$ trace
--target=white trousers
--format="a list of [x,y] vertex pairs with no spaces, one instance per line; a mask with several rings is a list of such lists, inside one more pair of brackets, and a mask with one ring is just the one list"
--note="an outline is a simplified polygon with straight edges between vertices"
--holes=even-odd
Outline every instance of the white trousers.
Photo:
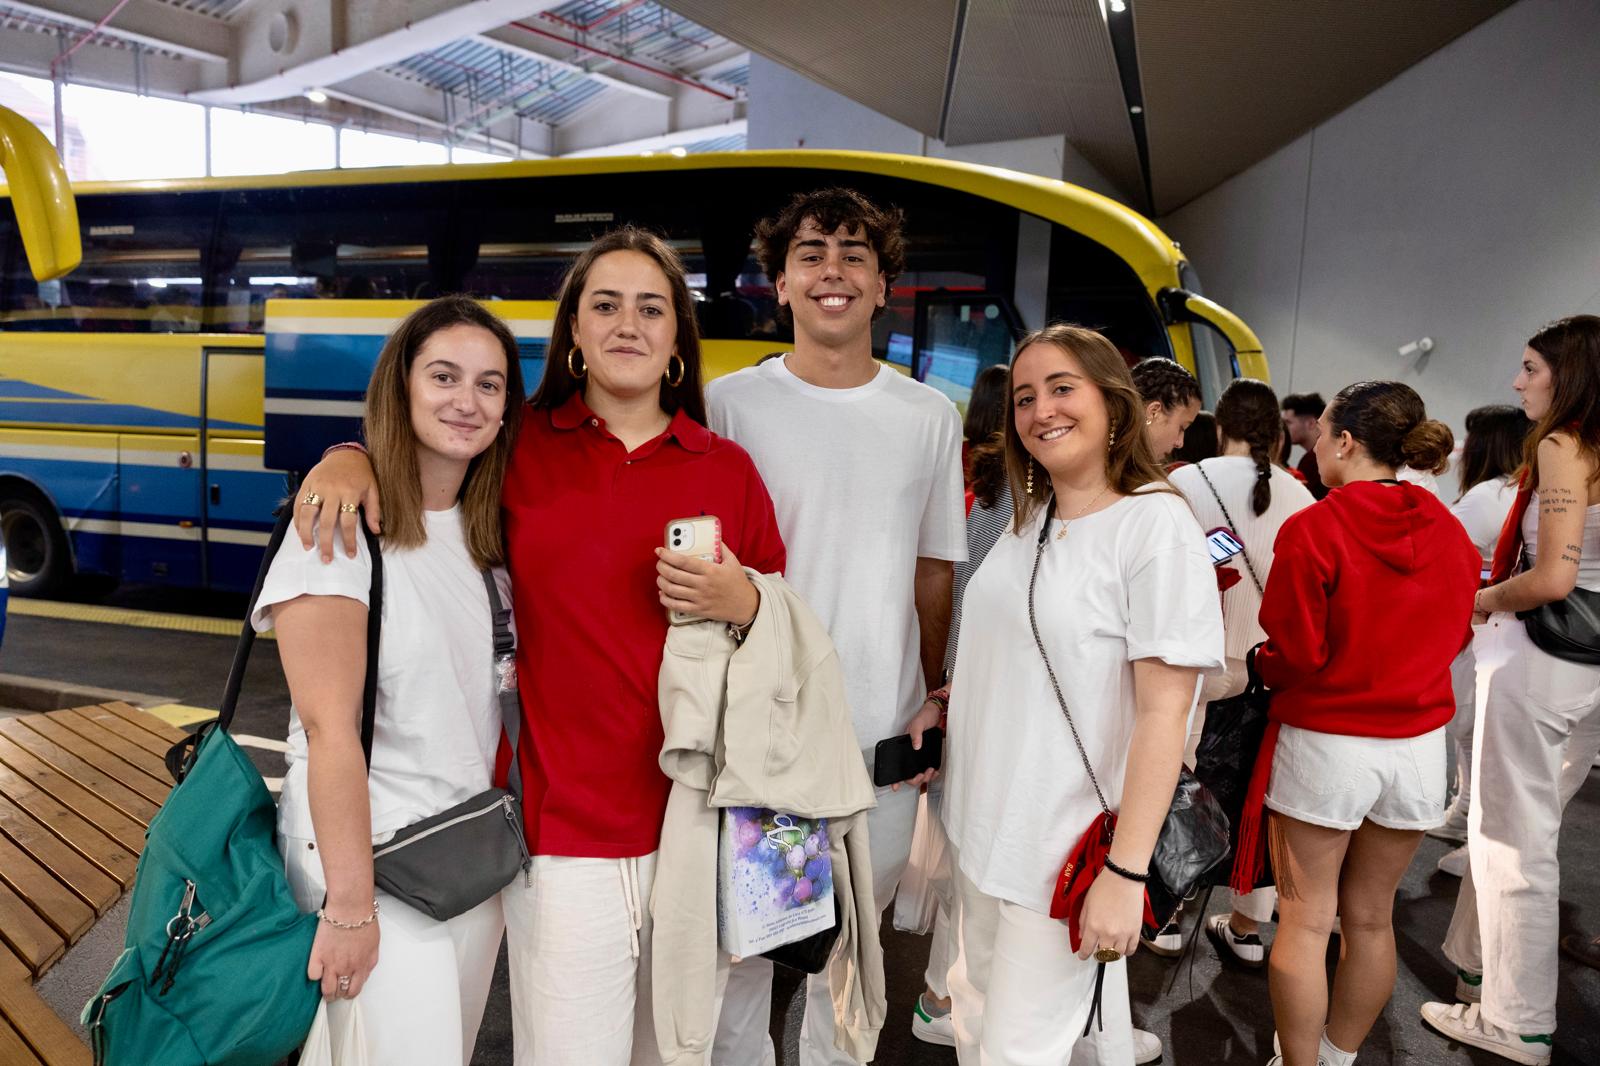
[[[773,964],[762,957],[743,959],[730,967],[711,1057],[713,1066],[772,1066],[777,1061],[770,1035]],[[880,914],[893,904],[896,887],[910,856],[919,796],[917,789],[903,788],[897,792],[882,788],[877,791],[878,806],[868,813],[867,820],[874,895]],[[834,1046],[835,1026],[832,998],[825,973],[807,977],[806,1002],[799,1045],[801,1066],[848,1066],[855,1061]]]
[[[359,995],[368,1061],[393,1066],[466,1066],[470,1061],[490,989],[504,924],[498,896],[446,922],[439,922],[379,890],[379,960]],[[311,839],[280,836],[290,888],[301,911],[311,912],[321,907],[327,893],[320,856]]]
[[1097,962],[1079,959],[1071,951],[1067,923],[982,893],[958,868],[955,872],[958,897],[958,955],[949,977],[958,1060],[961,1066],[1063,1066],[1067,1063],[1097,1062],[1101,1066],[1132,1066],[1134,1061],[1126,960],[1106,965],[1102,991],[1102,1026],[1088,1037],[1082,1037],[1092,1003]]
[[1478,632],[1484,627],[1474,627],[1474,641],[1461,651],[1451,665],[1451,675],[1456,711],[1446,728],[1447,750],[1453,761],[1456,795],[1455,804],[1462,809],[1470,809],[1472,793],[1472,749],[1479,690],[1476,653],[1474,649]]
[[1510,614],[1495,614],[1477,642],[1478,661],[1487,678],[1487,694],[1476,713],[1473,770],[1476,794],[1469,820],[1470,876],[1464,880],[1444,952],[1462,969],[1484,974],[1482,1013],[1491,1023],[1523,1036],[1555,1031],[1560,878],[1557,845],[1564,808],[1587,778],[1600,744],[1600,667],[1567,662],[1539,650],[1527,637],[1523,623]]
[[521,876],[502,892],[507,930],[515,1064],[519,1066],[657,1066],[660,1062],[650,1001],[650,920],[648,902],[656,861],[655,853],[640,858],[618,859],[535,856],[530,886]]

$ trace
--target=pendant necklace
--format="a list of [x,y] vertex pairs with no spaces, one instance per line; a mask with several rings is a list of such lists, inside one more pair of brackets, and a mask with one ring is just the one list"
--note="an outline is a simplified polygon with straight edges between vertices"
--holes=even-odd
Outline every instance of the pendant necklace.
[[1067,533],[1070,522],[1081,517],[1104,497],[1112,489],[1109,484],[1085,506],[1069,517],[1059,519],[1062,524],[1055,537],[1058,541],[1064,539]]

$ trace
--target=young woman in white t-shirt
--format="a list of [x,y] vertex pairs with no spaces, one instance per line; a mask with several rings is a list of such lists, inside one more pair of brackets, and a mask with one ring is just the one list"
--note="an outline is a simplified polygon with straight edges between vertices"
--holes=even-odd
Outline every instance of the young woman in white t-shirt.
[[[298,905],[320,917],[307,972],[329,998],[359,999],[369,1062],[446,1066],[470,1061],[504,928],[500,896],[442,923],[374,888],[372,846],[397,829],[447,809],[490,787],[502,727],[493,662],[492,621],[483,572],[494,567],[503,603],[511,593],[504,571],[499,492],[522,407],[523,390],[515,340],[504,324],[470,298],[446,296],[413,312],[386,341],[368,389],[364,429],[384,503],[384,600],[370,769],[365,763],[360,736],[371,559],[363,539],[353,559],[340,551],[327,566],[292,536],[278,550],[251,619],[259,631],[274,627],[292,702],[286,773],[279,808],[279,840]],[[314,509],[320,501],[307,496],[296,504]]]
[[[1250,648],[1267,638],[1259,623],[1262,594],[1274,561],[1274,543],[1285,520],[1316,501],[1303,482],[1271,461],[1284,431],[1277,396],[1266,382],[1240,378],[1229,385],[1217,402],[1216,414],[1221,442],[1221,455],[1173,471],[1171,483],[1186,496],[1203,529],[1230,528],[1245,550],[1230,563],[1243,578],[1222,594],[1228,670],[1205,687],[1204,700],[1222,699],[1243,692],[1248,678],[1244,660]],[[1266,949],[1259,935],[1259,924],[1271,920],[1277,895],[1271,887],[1233,896],[1231,915],[1216,915],[1205,920],[1206,933],[1224,959],[1256,970],[1265,964]],[[1175,955],[1182,949],[1181,933],[1170,924],[1152,946],[1159,953]],[[1184,758],[1192,765],[1205,720],[1204,702],[1192,724]]]
[[[1516,496],[1516,471],[1520,468],[1525,437],[1533,424],[1521,409],[1508,405],[1488,405],[1469,412],[1466,419],[1467,434],[1458,470],[1461,492],[1449,510],[1460,521],[1483,560],[1483,577],[1488,578],[1497,540]],[[1427,834],[1460,845],[1439,859],[1438,870],[1452,876],[1463,877],[1467,866],[1467,825],[1471,804],[1471,765],[1477,685],[1475,652],[1470,643],[1452,663],[1452,680],[1457,710],[1447,729],[1456,771],[1456,790],[1444,824]]]
[[[949,716],[949,762],[943,816],[956,859],[961,944],[950,982],[960,1062],[1066,1062],[1084,1029],[1095,993],[1097,951],[1128,955],[1138,948],[1146,871],[1179,774],[1187,720],[1201,671],[1221,669],[1224,649],[1216,581],[1201,531],[1184,499],[1168,487],[1145,438],[1143,405],[1117,349],[1093,331],[1057,324],[1024,337],[1013,363],[1006,431],[1008,470],[1018,514],[967,587]],[[1096,792],[1059,705],[1030,623],[1029,586],[1041,542],[1035,601],[1037,629],[1099,787],[1120,815],[1106,870],[1095,879],[1082,910],[1082,952],[1073,954],[1066,923],[1049,918],[1051,898],[1063,860],[1100,813]],[[1129,1041],[1125,962],[1108,964],[1102,996],[1105,1035]],[[1132,1061],[1132,1048],[1096,1040],[1100,1061]]]

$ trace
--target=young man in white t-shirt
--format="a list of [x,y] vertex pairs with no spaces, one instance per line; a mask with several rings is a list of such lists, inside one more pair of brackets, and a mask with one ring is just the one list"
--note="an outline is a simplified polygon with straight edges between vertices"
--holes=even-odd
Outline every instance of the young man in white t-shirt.
[[[743,446],[752,456],[771,496],[788,554],[786,577],[829,628],[843,669],[859,744],[869,762],[878,741],[909,732],[919,745],[923,730],[940,722],[942,707],[926,695],[941,685],[955,562],[966,557],[960,416],[946,396],[873,359],[871,326],[905,260],[900,213],[878,207],[850,189],[828,189],[796,197],[780,214],[757,227],[759,256],[794,324],[795,351],[712,382],[707,392],[711,428]],[[755,1066],[776,1061],[769,1035],[772,964],[758,958],[737,963],[730,974],[711,1061],[718,1066]],[[887,907],[909,856],[920,777],[880,793],[868,820],[875,895],[880,909]],[[803,1066],[854,1062],[834,1047],[833,1009],[825,978],[811,977],[800,1045]]]

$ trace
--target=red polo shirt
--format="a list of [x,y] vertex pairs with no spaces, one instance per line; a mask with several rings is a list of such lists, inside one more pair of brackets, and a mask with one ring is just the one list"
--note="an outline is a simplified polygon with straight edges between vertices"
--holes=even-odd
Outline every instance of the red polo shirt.
[[616,858],[641,856],[656,851],[669,785],[657,762],[664,739],[656,691],[668,620],[657,594],[655,554],[670,520],[707,514],[721,518],[724,542],[743,564],[766,574],[784,570],[785,552],[769,495],[746,451],[678,412],[664,433],[630,453],[576,394],[560,408],[528,410],[504,481],[503,506],[519,640],[518,668],[524,727],[519,750],[527,841],[535,854]]

